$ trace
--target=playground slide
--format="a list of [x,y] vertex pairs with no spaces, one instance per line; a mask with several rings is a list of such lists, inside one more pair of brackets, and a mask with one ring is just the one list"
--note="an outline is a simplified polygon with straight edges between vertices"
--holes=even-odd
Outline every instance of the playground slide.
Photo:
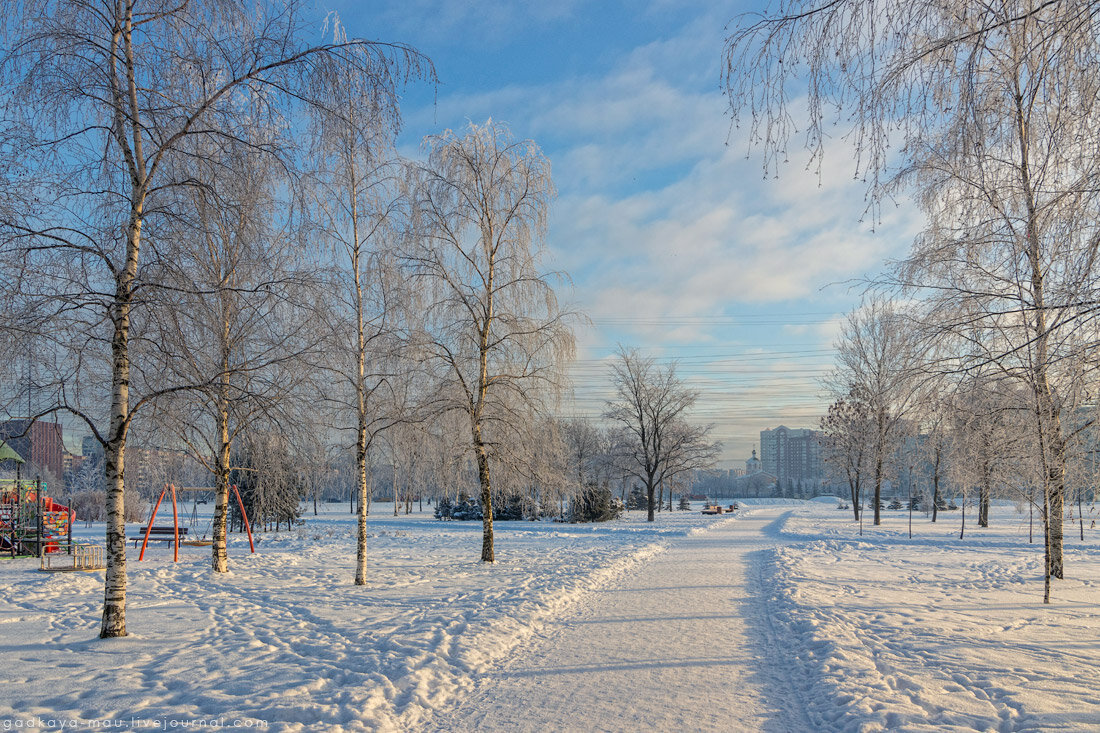
[[0,484],[0,552],[13,555],[37,555],[40,543],[46,553],[59,552],[58,541],[67,538],[72,518],[70,508],[43,494],[40,503],[35,484],[17,484],[13,482],[6,486]]

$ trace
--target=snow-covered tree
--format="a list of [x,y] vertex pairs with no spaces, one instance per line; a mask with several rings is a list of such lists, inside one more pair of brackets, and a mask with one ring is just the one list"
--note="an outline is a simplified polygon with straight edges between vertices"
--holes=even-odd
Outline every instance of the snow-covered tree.
[[472,124],[462,134],[450,131],[427,139],[428,161],[421,169],[416,212],[417,237],[404,259],[412,277],[425,292],[425,349],[438,368],[440,410],[459,410],[467,416],[471,450],[478,468],[480,499],[484,514],[481,561],[495,561],[492,515],[493,488],[492,465],[500,447],[530,415],[540,413],[542,402],[561,387],[561,369],[574,352],[573,335],[555,298],[553,278],[539,269],[553,187],[548,160],[532,141],[515,141],[504,124],[489,122],[483,125]]
[[[170,260],[172,238],[158,236],[173,214],[171,202],[196,181],[173,177],[198,147],[195,141],[245,140],[256,126],[276,130],[289,123],[301,103],[321,102],[325,67],[341,67],[367,78],[390,99],[395,99],[394,71],[405,67],[408,48],[357,40],[311,43],[304,39],[316,23],[304,0],[196,0],[168,5],[150,0],[110,3],[87,0],[27,0],[10,7],[2,26],[4,55],[0,67],[14,118],[26,123],[18,132],[30,178],[26,200],[38,199],[31,214],[3,219],[4,249],[23,253],[0,261],[17,264],[19,271],[8,275],[56,321],[50,332],[76,334],[65,346],[79,369],[100,358],[107,367],[103,383],[82,385],[82,394],[97,394],[100,405],[63,405],[84,418],[104,448],[107,483],[106,575],[101,637],[125,636],[126,591],[124,501],[126,436],[147,392],[138,370],[157,344],[132,339],[145,311],[174,298],[174,293],[156,288],[157,262]],[[268,139],[255,148],[288,162],[291,157],[277,139]]]
[[156,418],[162,433],[186,445],[213,477],[214,490],[211,561],[214,572],[228,572],[227,523],[233,500],[230,477],[235,444],[240,435],[259,420],[286,426],[304,419],[294,397],[321,351],[325,330],[317,328],[316,293],[321,291],[317,264],[301,250],[296,234],[300,220],[277,213],[288,205],[277,192],[289,188],[268,157],[256,153],[251,146],[235,141],[213,146],[200,144],[187,163],[192,179],[203,182],[185,189],[179,217],[170,225],[178,240],[174,258],[162,264],[161,284],[177,293],[171,306],[158,309],[149,320],[161,347],[160,372],[172,384],[191,385],[158,398]]
[[859,387],[854,386],[847,396],[834,401],[821,421],[823,457],[827,474],[832,481],[845,484],[849,489],[855,521],[860,521],[863,492],[871,477],[871,464],[872,426],[869,408]]
[[907,416],[915,405],[916,387],[922,364],[915,340],[915,333],[900,310],[891,302],[873,297],[849,315],[837,343],[837,366],[827,380],[838,397],[847,397],[851,406],[858,404],[860,410],[865,410],[867,450],[866,473],[873,496],[874,525],[880,524],[881,489],[891,470],[891,460],[900,447],[907,425]]
[[990,367],[1016,381],[1029,396],[1049,532],[1046,537],[1047,575],[1063,577],[1063,525],[1066,467],[1072,445],[1067,420],[1083,402],[1096,361],[1100,223],[1100,55],[1094,4],[1035,0],[988,4],[966,1],[948,3],[889,0],[794,0],[761,17],[743,18],[727,43],[727,87],[735,113],[751,115],[750,135],[766,149],[769,166],[781,158],[794,128],[789,87],[797,83],[809,114],[807,141],[816,156],[823,152],[827,125],[852,121],[851,138],[858,149],[857,172],[870,178],[876,203],[896,184],[915,190],[928,222],[909,257],[898,265],[891,280],[906,296],[921,301],[926,331],[950,341],[954,349],[939,366],[946,371],[980,373]]
[[684,385],[676,374],[675,363],[661,368],[653,358],[640,355],[637,351],[620,348],[612,367],[612,382],[617,396],[608,401],[606,417],[618,423],[625,429],[628,439],[624,446],[624,460],[621,465],[624,470],[644,483],[647,500],[648,521],[655,521],[656,490],[659,485],[683,473],[712,465],[720,449],[720,444],[709,440],[710,426],[698,427],[687,422],[690,412],[699,395]]
[[[394,100],[372,80],[345,67],[333,67],[327,85],[331,96],[329,105],[313,108],[313,193],[320,237],[337,253],[332,272],[332,289],[340,306],[329,367],[340,383],[322,392],[336,415],[337,428],[353,431],[356,491],[358,496],[356,585],[366,584],[366,517],[370,502],[369,455],[376,438],[406,419],[388,393],[397,374],[413,366],[403,359],[409,330],[409,296],[396,269],[396,253],[407,222],[406,166],[397,156],[394,139],[401,120]],[[430,62],[411,55],[409,71],[433,77]],[[336,38],[346,40],[346,29],[337,21]]]

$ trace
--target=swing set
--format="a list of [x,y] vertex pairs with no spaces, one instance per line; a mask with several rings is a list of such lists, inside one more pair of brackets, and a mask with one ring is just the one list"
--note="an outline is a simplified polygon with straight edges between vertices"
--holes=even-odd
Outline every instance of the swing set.
[[[206,532],[204,531],[202,540],[181,541],[188,533],[188,528],[179,527],[179,518],[177,494],[188,492],[212,492],[216,490],[211,487],[177,487],[172,484],[166,484],[155,504],[148,523],[142,536],[130,538],[135,541],[142,540],[142,545],[138,560],[142,560],[149,541],[172,541],[174,545],[173,562],[178,561],[180,545],[197,546],[208,546],[213,543],[205,540]],[[173,522],[172,526],[153,526],[161,501],[171,493]],[[242,519],[249,541],[251,553],[255,553],[253,537],[247,515],[238,487],[234,483],[231,487],[236,497]],[[197,523],[197,497],[191,516],[191,526]]]

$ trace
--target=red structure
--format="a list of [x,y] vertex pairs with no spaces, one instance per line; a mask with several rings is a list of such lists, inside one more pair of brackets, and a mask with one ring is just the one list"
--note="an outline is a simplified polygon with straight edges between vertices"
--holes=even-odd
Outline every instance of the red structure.
[[[167,484],[160,494],[151,513],[142,541],[141,550],[139,554],[139,562],[143,559],[150,537],[154,530],[154,522],[160,505],[166,494],[171,493],[173,520],[172,528],[174,532],[173,540],[174,548],[174,561],[178,561],[180,541],[180,534],[177,495],[177,488],[171,484]],[[232,485],[233,492],[236,496],[250,545],[250,552],[255,553],[253,538],[248,518],[240,495],[236,485]]]
[[73,517],[70,508],[55,501],[45,494],[45,486],[42,482],[7,481],[0,483],[0,552],[14,556],[40,556],[61,551],[61,544],[71,542],[70,530]]

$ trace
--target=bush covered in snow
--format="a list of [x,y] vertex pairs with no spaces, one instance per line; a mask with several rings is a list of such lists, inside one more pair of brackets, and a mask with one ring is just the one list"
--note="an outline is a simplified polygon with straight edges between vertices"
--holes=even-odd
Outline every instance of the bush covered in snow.
[[635,486],[628,496],[626,503],[626,509],[635,510],[648,510],[648,499],[645,490],[639,486]]
[[614,496],[608,487],[588,486],[579,496],[573,499],[571,507],[570,518],[572,522],[601,522],[617,519],[622,516],[624,509],[622,500]]
[[[483,514],[480,502],[470,497],[463,492],[453,501],[448,497],[443,497],[438,501],[435,513],[437,519],[448,519],[462,521],[483,520]],[[518,495],[500,498],[494,501],[493,516],[494,521],[515,521],[523,519],[523,504],[522,497]]]

